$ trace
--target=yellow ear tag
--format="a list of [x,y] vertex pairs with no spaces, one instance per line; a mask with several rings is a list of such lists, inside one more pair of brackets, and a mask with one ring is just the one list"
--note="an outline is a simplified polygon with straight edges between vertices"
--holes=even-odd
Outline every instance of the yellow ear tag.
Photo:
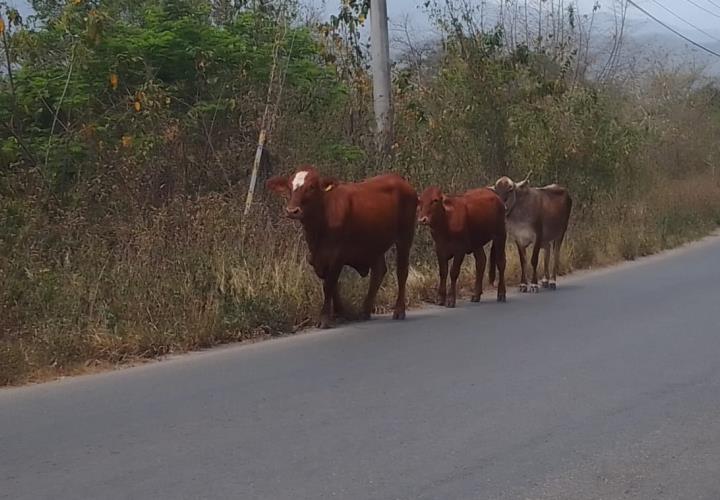
[[331,184],[327,186],[324,190],[326,192],[328,192],[333,189],[334,185]]

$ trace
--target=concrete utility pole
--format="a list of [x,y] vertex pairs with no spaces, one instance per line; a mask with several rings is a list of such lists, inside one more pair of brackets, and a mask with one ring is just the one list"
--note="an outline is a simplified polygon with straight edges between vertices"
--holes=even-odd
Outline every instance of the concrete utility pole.
[[371,0],[370,9],[371,37],[371,62],[373,81],[374,113],[376,120],[377,143],[379,151],[386,154],[390,152],[393,140],[393,117],[389,46],[388,21],[386,0]]

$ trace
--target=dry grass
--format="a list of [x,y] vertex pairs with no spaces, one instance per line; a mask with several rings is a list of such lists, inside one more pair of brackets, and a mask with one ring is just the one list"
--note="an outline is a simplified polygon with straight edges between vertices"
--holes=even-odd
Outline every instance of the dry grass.
[[[8,284],[3,290],[4,327],[9,329],[0,342],[0,384],[15,384],[39,378],[63,375],[230,342],[249,340],[289,332],[313,323],[321,300],[320,286],[305,261],[305,246],[300,230],[288,221],[277,221],[261,210],[243,232],[239,223],[240,203],[214,195],[197,201],[177,200],[166,207],[100,237],[76,220],[74,230],[45,235],[54,243],[49,249],[65,248],[61,255],[47,255],[34,238],[28,238],[13,259],[2,263]],[[720,222],[720,183],[695,180],[664,182],[647,191],[642,198],[610,200],[574,215],[565,253],[565,270],[600,266],[656,252],[708,233]],[[410,303],[415,306],[434,298],[437,277],[428,236],[420,229],[413,255],[413,264],[408,283]],[[368,283],[347,271],[341,284],[348,305],[357,307]],[[379,296],[378,311],[384,311],[394,302],[395,276],[390,271]],[[508,246],[508,283],[517,284],[518,266],[515,251]],[[461,280],[464,298],[468,296],[474,262],[468,257]],[[68,220],[57,227],[74,227]],[[486,300],[495,291],[486,290]]]
[[[242,182],[218,181],[218,172],[230,172],[224,156],[209,165],[197,160],[205,148],[203,141],[187,141],[187,150],[160,147],[144,156],[130,153],[95,159],[98,165],[110,165],[81,180],[61,201],[35,173],[21,170],[0,174],[0,386],[124,364],[223,343],[256,340],[313,325],[321,302],[321,287],[306,262],[306,246],[297,225],[277,218],[278,203],[257,203],[251,219],[242,221]],[[570,187],[575,203],[563,259],[565,271],[601,266],[657,252],[709,233],[720,223],[720,183],[714,167],[720,160],[720,147],[715,139],[720,131],[720,117],[708,113],[709,97],[666,96],[667,89],[684,88],[686,82],[661,81],[638,97],[616,98],[585,89],[553,97],[516,96],[517,102],[486,103],[482,98],[495,88],[489,70],[505,71],[503,65],[491,64],[477,75],[439,79],[432,86],[397,96],[398,146],[393,164],[381,168],[402,173],[420,188],[434,183],[451,191],[482,185],[506,173],[517,177],[532,169],[534,183],[557,181]],[[357,143],[336,138],[341,148],[329,148],[306,115],[286,115],[272,143],[284,171],[299,162],[315,161],[321,169],[350,179],[368,176],[379,168]],[[413,254],[407,294],[412,307],[435,298],[437,272],[429,234],[419,227]],[[347,270],[340,283],[345,302],[357,310],[368,283]],[[378,311],[387,311],[396,296],[392,255],[388,257],[391,269],[378,297]],[[512,287],[519,278],[515,248],[508,247],[507,281]],[[473,258],[468,258],[461,279],[465,299],[473,276]],[[465,73],[470,65],[451,66],[449,76]],[[498,156],[497,145],[505,143],[508,166]],[[490,126],[505,114],[507,129]],[[341,128],[342,121],[328,122],[326,128]],[[232,144],[219,151],[230,156]],[[160,189],[174,184],[176,191]],[[486,289],[486,301],[495,292]]]

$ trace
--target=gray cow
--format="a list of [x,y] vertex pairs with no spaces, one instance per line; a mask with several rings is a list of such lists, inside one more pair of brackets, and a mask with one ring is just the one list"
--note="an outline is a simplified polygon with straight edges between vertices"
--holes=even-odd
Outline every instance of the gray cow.
[[[521,267],[521,292],[539,292],[537,270],[540,249],[544,249],[544,278],[541,285],[546,288],[555,289],[560,261],[561,246],[567,229],[572,207],[572,200],[566,188],[554,184],[539,188],[529,187],[527,178],[517,183],[505,176],[497,180],[493,188],[506,206],[506,223],[509,236],[517,245]],[[533,272],[531,284],[528,288],[526,273],[526,249],[530,244],[534,244],[531,262]],[[552,249],[554,256],[552,279],[549,272],[550,255]]]

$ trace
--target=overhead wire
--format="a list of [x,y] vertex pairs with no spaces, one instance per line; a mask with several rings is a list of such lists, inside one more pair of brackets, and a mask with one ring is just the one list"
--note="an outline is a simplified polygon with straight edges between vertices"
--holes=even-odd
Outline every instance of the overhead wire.
[[705,31],[701,28],[680,16],[676,13],[661,3],[657,0],[650,0],[654,3],[674,17],[684,23],[693,28],[699,32],[712,39],[716,41],[720,42],[720,39],[709,33]]
[[665,28],[694,46],[710,54],[720,58],[720,53],[717,52],[693,40],[670,26],[639,5],[633,0],[627,0],[628,3],[651,19]]
[[720,18],[720,14],[719,14],[708,9],[699,4],[694,0],[685,0],[689,3],[693,5],[707,13],[715,17]]
[[720,8],[720,4],[717,3],[712,0],[705,0],[709,3],[715,7]]

